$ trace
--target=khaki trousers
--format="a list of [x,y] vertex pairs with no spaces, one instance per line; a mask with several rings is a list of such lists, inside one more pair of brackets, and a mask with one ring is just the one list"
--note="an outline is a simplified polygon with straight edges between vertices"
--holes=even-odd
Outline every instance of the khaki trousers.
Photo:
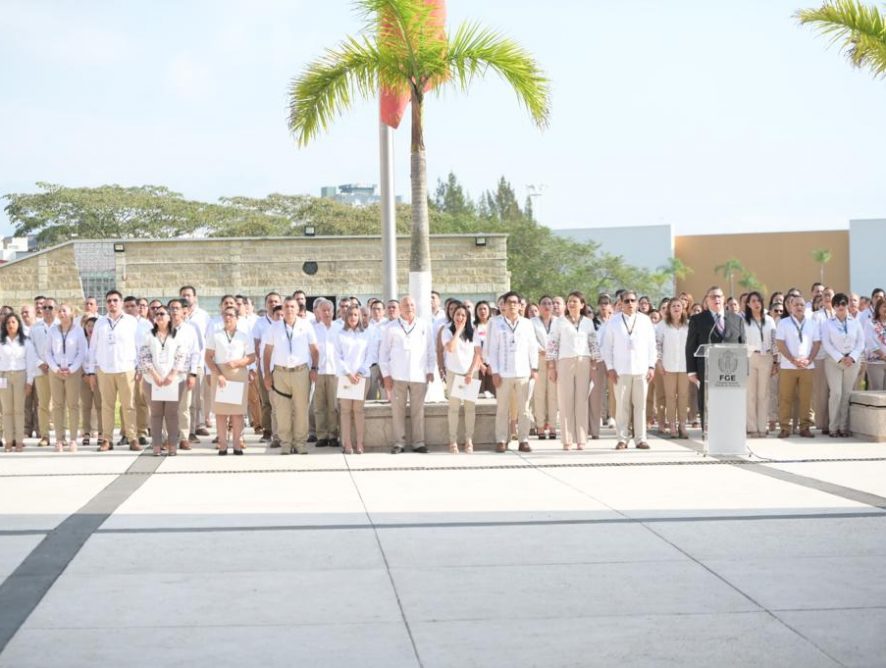
[[866,366],[868,386],[868,390],[879,391],[886,389],[886,364],[872,364],[868,362]]
[[[68,440],[75,440],[78,436],[80,409],[80,389],[82,381],[82,374],[79,370],[64,378],[57,373],[51,371],[49,376],[53,408],[53,418],[56,442],[64,442]],[[69,439],[65,438],[66,426],[70,434]]]
[[664,427],[666,408],[666,396],[665,392],[664,379],[661,374],[656,373],[653,380],[654,398],[654,415],[660,426]]
[[187,441],[192,430],[191,416],[192,390],[188,388],[188,383],[186,379],[182,384],[179,397],[178,414],[178,422],[179,432],[177,436],[169,435],[170,442],[177,437],[178,442]]
[[308,421],[310,386],[309,370],[307,365],[302,365],[293,370],[288,370],[278,367],[273,370],[272,374],[274,387],[282,393],[292,395],[286,398],[272,389],[271,394],[271,399],[274,405],[281,444],[281,454],[288,454],[290,449],[294,447],[299,453],[306,452],[306,441],[308,433]]
[[47,372],[42,375],[35,377],[33,385],[37,395],[38,405],[38,436],[48,438],[50,431],[50,422],[52,406],[51,401],[51,390],[49,372]]
[[338,434],[338,413],[336,405],[336,398],[338,377],[334,374],[318,374],[315,381],[314,398],[314,411],[316,430],[318,439],[335,439]]
[[689,388],[690,384],[687,372],[663,372],[659,371],[655,378],[662,377],[663,393],[666,405],[663,414],[663,420],[671,425],[672,433],[676,434],[681,429],[685,431],[689,412]]
[[797,419],[799,420],[801,429],[807,429],[813,427],[812,404],[813,378],[813,370],[805,369],[779,369],[779,421],[781,430],[786,431],[790,430],[792,412],[795,394],[798,400]]
[[633,431],[635,443],[646,442],[646,411],[647,383],[644,375],[625,375],[619,374],[616,386],[616,434],[618,442],[628,443],[629,437],[629,427],[633,410]]
[[[187,421],[189,427],[189,431],[187,435],[194,432],[201,424],[205,419],[203,407],[203,394],[205,376],[201,367],[196,373],[195,385],[189,392],[190,399],[189,410],[189,417]],[[186,423],[182,422],[180,428]]]
[[380,367],[375,363],[370,369],[370,376],[368,382],[368,391],[367,400],[378,400],[386,397],[384,393],[383,380],[381,374]]
[[849,432],[849,404],[850,396],[860,371],[859,363],[854,364],[848,368],[836,362],[828,356],[824,361],[825,372],[829,388],[829,429],[832,434],[838,431]]
[[[524,406],[529,389],[529,377],[523,378],[501,378],[501,384],[497,389],[496,396],[497,400],[496,421],[496,443],[509,443],[509,429],[510,407],[513,402],[520,406]],[[517,431],[518,441],[522,443],[528,441],[530,419],[526,411],[518,411],[517,420]]]
[[258,375],[259,396],[261,404],[261,425],[264,432],[267,433],[277,432],[273,427],[272,422],[274,414],[271,399],[267,390],[264,384],[264,374],[260,367],[257,375]]
[[0,406],[2,406],[3,428],[4,437],[8,446],[14,441],[18,445],[24,445],[25,431],[25,397],[26,371],[7,371],[0,373],[0,377],[6,378],[6,387],[0,390]]
[[769,404],[769,392],[772,367],[772,354],[753,353],[749,359],[749,376],[747,382],[746,421],[746,432],[751,433],[760,433],[765,434],[768,430]]
[[[81,420],[81,424],[84,436],[91,436],[92,432],[101,433],[101,396],[100,389],[97,384],[94,392],[89,385],[86,375],[81,375],[80,392]],[[93,411],[95,411],[95,422],[93,419]]]
[[829,393],[828,382],[825,370],[826,366],[825,362],[825,358],[815,360],[815,367],[813,370],[812,408],[814,412],[814,420],[816,428],[820,430],[828,429],[829,425],[829,414],[828,410],[829,402]]
[[394,444],[403,448],[406,444],[406,429],[405,425],[407,396],[409,402],[412,437],[412,447],[425,446],[424,415],[424,402],[428,385],[424,382],[413,382],[393,380],[393,389],[391,405]]
[[263,430],[262,421],[262,409],[259,386],[258,374],[256,372],[249,383],[248,390],[248,413],[250,426],[254,428],[258,428]]
[[475,403],[470,401],[463,401],[457,398],[452,397],[453,385],[458,374],[447,372],[446,377],[446,392],[448,399],[448,421],[449,443],[458,443],[458,434],[459,414],[460,406],[464,405],[465,425],[465,429],[464,436],[466,441],[472,441],[476,418]]
[[779,411],[779,403],[778,381],[779,373],[769,377],[769,406],[768,410],[769,416],[769,421],[774,423],[778,421]]
[[564,446],[575,444],[585,445],[587,441],[587,436],[591,361],[589,357],[570,357],[557,360],[557,392],[560,415],[561,433],[561,440]]
[[352,422],[356,438],[356,444],[362,446],[364,442],[365,421],[364,412],[364,400],[344,399],[339,400],[341,425],[340,423],[340,429],[342,445],[347,448],[353,447],[352,434]]
[[119,397],[123,418],[121,431],[131,443],[138,441],[135,430],[135,410],[133,402],[135,379],[135,370],[117,373],[107,373],[97,370],[97,380],[102,399],[102,433],[105,440],[112,441],[114,432],[114,414],[116,403]]
[[590,377],[592,385],[588,401],[589,405],[589,425],[588,429],[589,433],[592,438],[599,438],[605,395],[608,384],[606,369],[602,361],[598,361],[592,368],[590,372]]
[[540,432],[547,424],[552,430],[556,429],[558,408],[557,384],[550,381],[547,374],[546,355],[540,354],[538,363],[539,373],[535,385],[533,399],[533,411],[536,427]]

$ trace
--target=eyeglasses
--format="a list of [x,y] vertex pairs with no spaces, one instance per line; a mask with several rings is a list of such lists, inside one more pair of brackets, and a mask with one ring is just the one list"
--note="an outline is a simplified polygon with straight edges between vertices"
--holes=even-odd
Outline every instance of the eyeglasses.
[[50,305],[44,305],[43,308],[43,310],[54,310],[54,306]]
[[629,299],[622,299],[623,303],[633,303],[637,302],[637,299],[635,298],[631,298]]
[[168,313],[164,312],[156,312],[155,315],[155,317],[168,317],[169,315]]
[[514,300],[510,299],[505,301],[505,304],[510,305],[518,305],[520,304],[519,300]]

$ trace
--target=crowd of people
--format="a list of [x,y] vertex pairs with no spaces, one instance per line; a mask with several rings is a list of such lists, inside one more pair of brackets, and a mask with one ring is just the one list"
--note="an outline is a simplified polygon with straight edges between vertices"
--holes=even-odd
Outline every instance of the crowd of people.
[[886,390],[886,299],[881,288],[867,298],[814,283],[806,300],[797,288],[765,297],[756,290],[733,298],[714,285],[699,303],[687,292],[655,303],[630,289],[598,296],[592,305],[580,291],[531,301],[511,290],[494,302],[431,298],[432,318],[418,317],[414,298],[360,301],[354,297],[314,300],[310,311],[305,291],[267,294],[259,310],[246,295],[224,295],[214,318],[200,305],[196,288],[187,285],[169,302],[107,292],[103,316],[93,296],[79,308],[42,295],[16,309],[5,305],[0,312],[0,398],[3,450],[22,452],[27,437],[61,452],[95,444],[100,452],[122,447],[172,456],[189,449],[215,425],[218,455],[243,455],[246,425],[282,455],[308,453],[308,446],[340,448],[347,454],[364,452],[366,400],[389,402],[393,452],[427,452],[423,411],[430,387],[448,402],[449,452],[472,453],[477,401],[495,397],[495,451],[504,453],[514,439],[520,452],[531,452],[530,439],[560,439],[564,450],[583,449],[607,427],[615,429],[616,449],[648,449],[650,428],[664,437],[687,439],[689,427],[704,427],[705,359],[695,354],[701,344],[745,343],[749,357],[746,428],[749,437],[814,437],[813,430],[834,438],[849,436],[849,394],[854,389]]

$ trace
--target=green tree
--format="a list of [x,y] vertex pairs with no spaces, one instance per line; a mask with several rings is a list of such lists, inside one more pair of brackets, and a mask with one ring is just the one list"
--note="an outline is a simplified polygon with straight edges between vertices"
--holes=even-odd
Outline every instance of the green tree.
[[825,270],[825,266],[832,258],[832,252],[828,249],[817,249],[810,252],[815,262],[819,264],[820,272],[820,282],[824,283]]
[[765,285],[761,283],[755,273],[751,272],[746,272],[742,278],[737,283],[747,292],[754,291],[758,291],[764,294],[767,292]]
[[[411,102],[411,185],[412,227],[410,261],[410,276],[430,276],[429,222],[423,112],[426,92],[431,86],[450,83],[465,91],[475,78],[491,71],[500,75],[512,88],[539,128],[547,125],[549,112],[549,89],[547,80],[530,54],[516,43],[476,24],[462,24],[450,39],[434,26],[431,17],[433,9],[425,0],[357,0],[356,4],[367,20],[367,28],[358,37],[350,37],[307,68],[291,85],[289,127],[299,145],[305,145],[328,127],[334,117],[349,108],[354,98],[375,99],[380,89],[408,94]],[[423,305],[430,296],[414,295]]]
[[839,43],[854,67],[869,69],[875,77],[883,77],[886,73],[886,19],[876,7],[868,6],[857,0],[830,0],[817,9],[803,9],[796,12],[795,16],[802,25],[810,25],[823,35],[831,37],[832,43]]
[[458,216],[468,216],[473,217],[475,212],[475,208],[473,203],[457,179],[454,173],[450,172],[445,182],[439,179],[437,185],[433,202],[434,207],[441,211]]
[[675,256],[671,256],[668,260],[666,264],[659,267],[657,272],[661,277],[661,282],[663,285],[670,282],[672,288],[672,292],[676,294],[676,281],[684,279],[695,271]]
[[723,275],[725,280],[729,282],[730,288],[730,292],[728,296],[735,296],[735,276],[747,273],[741,262],[735,258],[731,258],[724,263],[716,266],[714,271]]

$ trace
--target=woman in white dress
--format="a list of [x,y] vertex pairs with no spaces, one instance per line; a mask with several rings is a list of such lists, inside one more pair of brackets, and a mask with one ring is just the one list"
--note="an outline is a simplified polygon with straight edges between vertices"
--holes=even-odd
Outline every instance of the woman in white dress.
[[[346,312],[342,329],[335,338],[334,343],[336,370],[340,383],[342,376],[355,385],[365,379],[368,387],[370,368],[376,361],[372,356],[370,344],[373,338],[372,334],[363,327],[360,307],[352,306]],[[339,398],[340,432],[344,454],[363,454],[365,426],[364,408],[365,398],[353,399]],[[354,445],[352,437],[352,424],[356,440]]]
[[482,363],[480,343],[470,319],[470,315],[466,306],[458,305],[452,315],[452,321],[448,327],[444,327],[441,335],[444,351],[444,367],[449,405],[448,413],[449,451],[454,454],[458,453],[458,436],[459,408],[463,403],[465,418],[465,440],[464,451],[469,454],[473,452],[473,435],[475,423],[475,402],[453,397],[453,391],[457,384],[466,385],[473,381],[475,372]]

